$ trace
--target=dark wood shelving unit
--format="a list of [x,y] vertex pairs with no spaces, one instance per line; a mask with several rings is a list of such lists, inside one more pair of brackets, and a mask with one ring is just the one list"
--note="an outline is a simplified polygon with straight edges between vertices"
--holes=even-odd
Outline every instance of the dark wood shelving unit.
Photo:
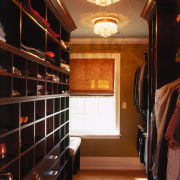
[[[176,56],[176,52],[180,42],[179,29],[176,19],[180,9],[180,0],[147,0],[147,1],[142,11],[141,17],[146,20],[148,24],[149,34],[149,39],[148,60],[147,64],[148,69],[147,96],[148,101],[147,106],[147,135],[148,139],[147,146],[147,162],[146,166],[148,178],[148,180],[153,180],[152,166],[153,167],[154,144],[153,139],[156,135],[153,129],[154,127],[153,119],[155,100],[156,90],[180,77],[180,63],[175,62]],[[160,161],[161,167],[158,173],[158,179],[162,180],[166,179],[165,174],[166,176],[166,163]]]
[[[43,25],[42,21],[38,19],[23,5],[24,0],[4,0],[0,2],[0,21],[4,27],[6,42],[0,41],[0,82],[1,86],[0,91],[0,144],[4,143],[6,147],[6,151],[5,158],[0,159],[0,173],[11,173],[15,180],[42,179],[46,180],[50,179],[67,180],[69,173],[69,141],[69,72],[61,68],[61,63],[62,59],[67,65],[69,62],[70,52],[61,45],[61,39],[65,42],[69,42],[71,33],[76,27],[72,19],[65,7],[62,10],[60,6],[54,6],[53,0],[31,0],[31,5],[40,15],[44,20],[48,22],[52,31]],[[22,44],[45,53],[43,58],[33,52],[22,49]],[[52,62],[49,61],[46,53],[48,51],[53,52],[55,55]],[[51,32],[61,35],[57,39]]]

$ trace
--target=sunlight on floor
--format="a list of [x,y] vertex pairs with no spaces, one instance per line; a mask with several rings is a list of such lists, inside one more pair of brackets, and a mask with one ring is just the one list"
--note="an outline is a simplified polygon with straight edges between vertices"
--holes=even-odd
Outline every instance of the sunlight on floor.
[[135,180],[147,180],[147,178],[135,178]]

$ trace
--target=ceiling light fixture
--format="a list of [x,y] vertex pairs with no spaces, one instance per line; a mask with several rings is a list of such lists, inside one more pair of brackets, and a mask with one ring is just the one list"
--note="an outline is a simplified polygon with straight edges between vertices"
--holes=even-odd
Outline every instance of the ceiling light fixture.
[[104,37],[108,37],[112,35],[113,34],[117,33],[117,27],[118,19],[114,17],[99,17],[94,19],[93,18],[94,29],[94,33],[98,34]]
[[95,4],[102,6],[108,6],[115,3],[121,1],[119,0],[86,0],[88,1]]

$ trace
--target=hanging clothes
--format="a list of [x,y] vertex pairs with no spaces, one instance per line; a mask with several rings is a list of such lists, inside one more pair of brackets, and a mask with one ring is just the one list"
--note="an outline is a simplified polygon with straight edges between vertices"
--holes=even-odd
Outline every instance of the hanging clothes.
[[139,112],[143,112],[141,113],[146,114],[147,106],[147,63],[144,64],[137,68],[135,75],[134,84],[134,104]]
[[168,157],[167,172],[167,176],[166,180],[180,180],[180,148],[176,149],[168,148]]
[[174,111],[169,124],[166,132],[165,137],[168,143],[168,155],[167,172],[167,180],[180,180],[180,92],[179,94],[175,110]]
[[[147,112],[147,63],[145,63],[138,67],[135,73],[134,84],[134,105],[135,105],[138,112],[142,113],[143,117],[144,115],[145,120],[144,122],[146,122],[146,116],[145,116]],[[147,129],[146,128],[146,123],[143,123],[144,125],[139,125],[139,127],[137,138],[137,149],[139,156],[141,164],[142,162],[145,166],[146,164],[147,159],[146,152],[146,143],[147,139],[146,134]],[[140,127],[141,126],[141,129]]]
[[139,67],[138,67],[135,73],[134,84],[134,104],[136,107],[138,111],[138,105],[139,101],[138,98],[139,100],[138,94],[139,96],[138,89],[139,75],[141,70],[141,66]]
[[146,138],[147,140],[146,135],[147,130],[146,127],[142,127],[141,125],[138,125],[138,129],[137,142],[136,146],[137,148],[138,153],[140,158],[140,162],[144,164],[146,164],[146,154],[145,152],[146,148],[145,143],[146,145]]
[[177,104],[172,116],[166,132],[165,137],[168,143],[168,146],[172,149],[178,149],[180,146],[180,130],[179,132],[180,128],[180,100],[178,100]]
[[[157,133],[157,140],[154,155],[154,160],[152,170],[154,179],[165,180],[166,178],[167,158],[168,149],[168,145],[166,140],[164,137],[170,121],[172,115],[175,108],[178,96],[178,88],[180,88],[180,79],[177,79],[177,80],[170,83],[157,90],[156,89],[155,100],[155,118]],[[178,180],[176,179],[170,179],[173,180]]]

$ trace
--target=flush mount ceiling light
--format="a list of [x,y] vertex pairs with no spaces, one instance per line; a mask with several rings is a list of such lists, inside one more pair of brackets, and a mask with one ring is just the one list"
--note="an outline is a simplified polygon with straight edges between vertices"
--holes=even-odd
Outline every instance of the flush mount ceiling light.
[[112,35],[113,34],[117,33],[117,27],[118,19],[114,17],[99,17],[94,19],[93,18],[94,29],[94,33],[98,34],[104,37],[108,37]]
[[95,4],[102,6],[108,6],[112,4],[120,1],[121,0],[86,0],[88,1]]

